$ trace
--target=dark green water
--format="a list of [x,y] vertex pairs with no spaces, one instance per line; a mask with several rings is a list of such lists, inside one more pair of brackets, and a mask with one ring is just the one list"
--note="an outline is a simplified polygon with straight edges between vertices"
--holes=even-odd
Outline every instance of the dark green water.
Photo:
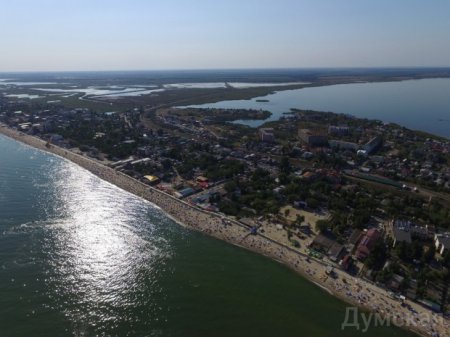
[[411,334],[392,328],[373,328],[365,333],[352,329],[340,330],[345,312],[345,305],[279,264],[247,251],[185,229],[170,220],[157,208],[101,180],[69,162],[35,150],[0,135],[0,337],[25,336],[236,336],[411,336]]

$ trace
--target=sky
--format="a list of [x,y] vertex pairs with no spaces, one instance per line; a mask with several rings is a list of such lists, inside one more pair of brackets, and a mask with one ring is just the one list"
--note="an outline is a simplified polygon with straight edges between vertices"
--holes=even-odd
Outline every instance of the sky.
[[405,67],[450,66],[450,1],[444,0],[189,0],[0,0],[0,72],[24,71],[134,70],[186,69],[360,67],[400,66]]

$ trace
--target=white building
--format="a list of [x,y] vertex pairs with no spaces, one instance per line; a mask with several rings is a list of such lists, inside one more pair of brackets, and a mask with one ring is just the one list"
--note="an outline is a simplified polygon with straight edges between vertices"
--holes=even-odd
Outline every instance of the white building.
[[436,250],[442,255],[443,255],[445,251],[449,251],[450,249],[450,233],[444,233],[442,234],[435,234],[435,238],[434,239]]

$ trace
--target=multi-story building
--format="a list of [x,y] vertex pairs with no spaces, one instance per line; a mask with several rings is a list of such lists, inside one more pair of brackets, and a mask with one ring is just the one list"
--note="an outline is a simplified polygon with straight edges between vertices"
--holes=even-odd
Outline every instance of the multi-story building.
[[328,137],[321,131],[317,130],[303,129],[299,129],[298,134],[299,138],[304,142],[310,146],[323,146],[328,144]]
[[274,142],[275,139],[274,134],[274,129],[272,128],[260,128],[259,130],[260,140],[264,142]]

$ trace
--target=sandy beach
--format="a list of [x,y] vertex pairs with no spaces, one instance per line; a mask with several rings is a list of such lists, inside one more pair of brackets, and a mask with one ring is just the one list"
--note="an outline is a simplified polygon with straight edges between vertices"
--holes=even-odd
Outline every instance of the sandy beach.
[[327,263],[323,261],[312,258],[274,240],[264,234],[251,235],[248,227],[242,223],[218,214],[205,211],[145,184],[133,178],[104,165],[96,160],[80,155],[54,145],[47,147],[46,142],[38,138],[19,132],[0,123],[0,133],[11,138],[33,147],[62,157],[82,167],[104,180],[109,182],[158,206],[177,222],[185,226],[216,238],[261,254],[278,261],[286,265],[330,293],[353,306],[358,307],[389,319],[391,323],[425,336],[435,336],[450,337],[450,321],[413,302],[407,301],[409,306],[404,306],[401,302],[391,297],[386,290],[380,288],[366,281],[352,276],[341,270],[335,269],[336,277],[331,277],[326,274]]

